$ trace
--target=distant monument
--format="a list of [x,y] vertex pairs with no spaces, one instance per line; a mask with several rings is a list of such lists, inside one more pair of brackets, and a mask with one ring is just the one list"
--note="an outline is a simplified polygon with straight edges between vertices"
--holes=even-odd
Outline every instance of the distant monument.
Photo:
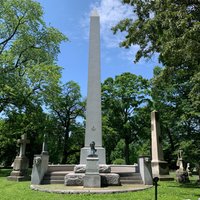
[[100,75],[101,71],[100,66],[100,18],[97,12],[98,11],[93,11],[90,18],[90,28],[89,49],[89,53],[88,76],[88,88],[87,97],[86,118],[86,122],[85,143],[85,147],[81,149],[80,162],[80,164],[86,164],[87,157],[90,151],[90,145],[91,141],[94,141],[99,159],[99,164],[104,164],[106,163],[105,156],[105,150],[102,146],[102,124],[101,101],[101,82]]
[[[178,154],[177,163],[177,167],[178,167],[180,168],[176,170],[176,180],[180,183],[185,183],[190,182],[189,177],[189,171],[184,169],[183,160],[183,150],[179,150]],[[188,165],[187,167],[189,168]]]
[[158,177],[161,179],[159,180],[166,179],[170,179],[169,175],[169,171],[168,164],[164,159],[163,152],[161,144],[161,132],[160,127],[159,114],[157,111],[153,111],[152,113],[151,111],[151,143],[152,159],[151,164],[153,177]]
[[25,156],[26,144],[28,144],[31,142],[27,139],[27,135],[25,134],[23,134],[20,139],[17,140],[17,143],[20,144],[20,152],[18,157],[17,155],[14,161],[13,167],[13,171],[11,172],[10,176],[7,177],[8,180],[19,181],[29,180],[31,178],[28,175],[29,159]]

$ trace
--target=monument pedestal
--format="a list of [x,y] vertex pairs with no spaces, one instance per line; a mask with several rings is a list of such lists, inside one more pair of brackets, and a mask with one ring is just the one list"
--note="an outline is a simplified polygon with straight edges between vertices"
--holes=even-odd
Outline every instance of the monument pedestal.
[[[83,165],[81,164],[86,164],[87,157],[91,152],[91,148],[89,147],[85,147],[81,149],[80,164]],[[98,155],[99,160],[99,164],[104,164],[106,163],[105,152],[105,148],[101,147],[95,147],[97,151],[96,152],[97,156]]]
[[24,156],[22,157],[17,156],[14,161],[13,171],[11,172],[10,176],[7,177],[8,180],[19,181],[30,180],[30,178],[28,174],[28,170],[29,162],[28,158]]
[[101,178],[99,174],[99,158],[97,157],[87,157],[86,167],[86,171],[83,182],[83,186],[86,187],[98,188],[101,187]]
[[168,163],[166,161],[156,160],[158,161],[153,160],[151,161],[152,171],[153,177],[160,177],[158,178],[162,181],[167,180],[174,180],[171,176],[170,178],[169,171]]

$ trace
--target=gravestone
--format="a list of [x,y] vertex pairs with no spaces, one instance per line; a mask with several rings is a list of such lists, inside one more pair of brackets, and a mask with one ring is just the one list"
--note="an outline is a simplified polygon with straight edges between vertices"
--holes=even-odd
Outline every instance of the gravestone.
[[183,164],[183,150],[179,150],[178,154],[177,163],[177,167],[178,167],[180,168],[176,170],[176,180],[180,183],[185,183],[190,182],[189,180],[189,176],[188,171],[185,170]]
[[160,127],[159,114],[157,111],[153,111],[152,113],[151,111],[151,143],[152,159],[151,163],[152,169],[152,173],[153,177],[159,177],[161,181],[162,180],[167,179],[167,180],[171,179],[169,175],[169,171],[168,164],[164,159],[162,147],[161,140],[161,132]]
[[105,164],[105,150],[102,146],[102,129],[101,96],[101,80],[100,75],[101,71],[100,66],[100,18],[97,12],[98,11],[93,11],[90,18],[90,25],[89,48],[89,53],[88,76],[88,86],[87,95],[86,118],[86,127],[84,148],[81,149],[80,162],[80,164],[86,164],[87,157],[90,152],[90,142],[93,141],[95,142],[98,156],[99,158],[99,164]]
[[10,175],[10,176],[7,177],[8,180],[19,181],[28,180],[31,178],[28,175],[29,160],[28,159],[25,155],[26,149],[26,144],[28,144],[31,142],[27,139],[27,135],[25,134],[24,133],[18,141],[17,141],[20,146],[20,151],[19,156],[16,156],[16,157],[13,164],[13,170]]

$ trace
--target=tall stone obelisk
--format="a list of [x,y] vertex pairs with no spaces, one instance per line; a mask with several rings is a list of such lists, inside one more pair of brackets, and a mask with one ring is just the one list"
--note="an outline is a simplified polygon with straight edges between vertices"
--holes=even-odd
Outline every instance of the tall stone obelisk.
[[159,177],[161,181],[162,180],[168,180],[172,179],[173,180],[169,175],[169,171],[168,164],[164,159],[162,146],[161,141],[161,133],[160,124],[159,113],[156,111],[152,111],[151,114],[151,138],[152,162],[151,160],[152,171],[153,177]]
[[105,164],[105,150],[102,146],[102,124],[101,101],[101,80],[100,75],[101,71],[100,66],[100,18],[97,12],[98,11],[93,11],[90,17],[90,25],[89,48],[89,53],[88,76],[88,90],[87,95],[86,118],[86,122],[85,143],[85,147],[81,149],[80,164],[86,164],[86,159],[87,157],[90,153],[90,144],[93,140],[95,143],[95,147],[97,150],[96,154],[98,155],[99,159],[99,164]]

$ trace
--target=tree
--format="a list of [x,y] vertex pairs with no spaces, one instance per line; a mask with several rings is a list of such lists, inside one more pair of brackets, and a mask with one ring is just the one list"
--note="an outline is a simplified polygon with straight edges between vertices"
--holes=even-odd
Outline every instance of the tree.
[[141,109],[141,107],[145,105],[145,101],[149,98],[147,97],[148,93],[148,80],[130,73],[125,73],[115,77],[115,79],[110,78],[106,79],[102,86],[102,95],[103,115],[106,116],[109,122],[107,126],[109,126],[113,129],[113,133],[116,138],[109,143],[111,146],[113,141],[115,146],[120,139],[124,139],[125,146],[124,153],[126,164],[130,164],[130,159],[129,161],[130,155],[129,146],[132,142],[137,140],[138,135],[142,134],[139,127],[142,124],[137,124],[138,120],[137,112]]
[[0,86],[0,113],[9,107],[16,108],[23,107],[25,101],[31,96],[37,96],[41,101],[41,92],[51,86],[56,85],[60,77],[60,67],[56,66],[55,61],[59,52],[59,44],[63,41],[67,39],[65,36],[53,27],[47,27],[42,19],[43,12],[40,4],[31,0],[8,0],[6,1],[0,0],[1,7],[0,8]]
[[[72,81],[70,81],[60,87],[60,91],[53,91],[46,96],[46,100],[50,106],[50,108],[54,117],[57,121],[60,131],[61,136],[57,135],[57,138],[61,137],[60,138],[63,142],[61,146],[63,146],[61,156],[61,163],[65,164],[69,161],[68,157],[72,154],[73,154],[80,151],[80,149],[83,145],[83,125],[79,122],[77,121],[81,120],[79,119],[84,117],[85,102],[81,100],[80,88],[78,84]],[[59,147],[61,150],[60,146]]]
[[114,33],[118,31],[126,31],[127,33],[125,40],[121,42],[121,46],[127,48],[135,44],[139,45],[140,48],[137,53],[135,61],[138,61],[140,58],[145,57],[150,58],[154,52],[159,53],[159,59],[164,65],[169,66],[179,66],[179,67],[183,64],[185,66],[190,66],[192,62],[194,66],[195,65],[199,65],[200,36],[199,37],[200,23],[199,25],[200,17],[199,13],[200,11],[200,4],[196,1],[187,1],[179,0],[181,1],[173,0],[161,1],[127,0],[123,0],[124,3],[129,4],[133,7],[133,11],[135,14],[136,19],[125,19],[119,22],[113,29]]
[[[161,112],[162,129],[165,137],[164,142],[171,155],[179,148],[191,146],[191,152],[200,151],[198,146],[199,140],[198,134],[200,130],[199,124],[200,118],[199,107],[200,109],[199,82],[200,60],[199,54],[200,46],[200,37],[199,33],[200,29],[200,4],[196,1],[171,0],[163,1],[123,0],[123,2],[132,5],[135,16],[135,19],[125,19],[118,23],[113,29],[114,33],[118,31],[124,31],[127,33],[125,39],[120,43],[121,47],[129,48],[132,45],[138,44],[140,46],[135,58],[135,63],[142,58],[151,58],[153,54],[157,54],[159,61],[163,64],[163,69],[155,68],[155,76],[152,81],[152,96],[154,103],[154,107]],[[193,156],[193,162],[199,163],[199,158]],[[187,158],[192,157],[190,153]],[[188,143],[192,141],[191,145]]]
[[199,90],[197,89],[199,81],[197,78],[200,70],[200,58],[199,54],[200,50],[200,37],[199,33],[200,29],[200,4],[196,1],[178,1],[174,0],[162,1],[151,1],[129,0],[124,0],[123,2],[132,5],[137,19],[125,19],[118,23],[113,29],[114,33],[118,31],[123,31],[127,32],[125,40],[121,42],[121,46],[128,48],[132,45],[136,44],[140,47],[136,55],[135,63],[136,62],[143,57],[149,58],[156,52],[160,61],[161,61],[165,68],[161,79],[165,79],[170,85],[176,84],[180,86],[179,89],[184,87],[186,91],[185,94],[189,100],[188,106],[190,104],[194,105],[194,108],[189,112],[197,117],[200,117],[199,110],[200,104],[198,100],[199,98]]
[[[162,69],[157,66],[154,71],[155,75],[152,81],[152,96],[155,108],[161,112],[161,124],[163,136],[165,147],[168,152],[168,160],[169,162],[173,161],[172,165],[175,165],[175,160],[174,156],[179,149],[183,149],[183,151],[187,151],[189,153],[184,158],[189,162],[191,162],[191,157],[193,159],[192,163],[199,166],[199,156],[192,156],[194,153],[199,151],[199,134],[200,126],[199,128],[200,118],[198,117],[198,113],[194,107],[194,102],[189,97],[193,83],[187,79],[186,72],[179,71],[179,77],[184,74],[186,78],[182,78],[177,80],[177,77],[173,79],[172,76],[166,74],[166,69]],[[198,95],[194,98],[198,99]],[[189,151],[186,149],[190,149]]]
[[22,134],[26,133],[31,140],[32,147],[29,151],[31,161],[34,154],[41,150],[41,143],[46,124],[46,115],[43,111],[44,105],[44,97],[53,90],[57,90],[59,80],[61,76],[61,67],[57,66],[56,63],[57,56],[60,51],[59,46],[62,41],[66,41],[68,39],[64,35],[55,28],[46,26],[46,25],[42,19],[43,15],[43,12],[40,4],[31,0],[0,0],[0,84],[0,112],[3,117],[0,129],[1,133],[0,140],[0,148],[1,152],[0,157],[0,161],[5,161],[9,164],[16,154],[16,141]]

